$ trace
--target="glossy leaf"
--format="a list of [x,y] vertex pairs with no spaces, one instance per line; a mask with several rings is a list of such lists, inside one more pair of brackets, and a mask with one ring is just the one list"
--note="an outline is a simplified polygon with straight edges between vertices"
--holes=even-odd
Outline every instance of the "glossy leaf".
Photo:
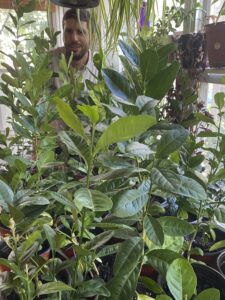
[[117,300],[132,299],[136,288],[139,273],[140,269],[139,261],[142,255],[143,245],[143,241],[138,237],[133,238],[123,242],[116,256],[115,262],[113,268],[113,272],[115,277],[109,282],[108,287],[112,295],[107,299],[112,300]]
[[220,297],[220,291],[218,289],[212,288],[208,288],[210,289],[207,289],[198,294],[198,296],[194,299],[197,300],[205,300],[207,299],[218,300],[222,299]]
[[161,294],[163,291],[162,287],[155,281],[152,279],[148,277],[142,276],[139,278],[139,282],[140,282],[147,288],[156,294]]
[[53,282],[42,284],[40,288],[37,291],[37,295],[39,296],[43,295],[52,294],[59,292],[66,291],[74,291],[74,289],[70,286],[60,281],[56,281],[58,282]]
[[134,238],[128,240],[122,243],[121,247],[117,255],[113,266],[113,270],[114,276],[121,276],[122,274],[126,274],[136,268],[138,261],[140,258],[142,254],[143,241],[138,237],[134,237]]
[[106,194],[99,192],[101,191],[86,189],[87,188],[82,188],[78,190],[77,190],[74,195],[74,199],[76,206],[80,208],[81,210],[84,206],[85,207],[94,211],[106,211],[111,209],[112,207],[112,201]]
[[119,142],[126,141],[134,137],[143,133],[148,129],[153,126],[156,122],[154,118],[150,116],[146,115],[140,115],[136,116],[130,116],[122,118],[115,122],[110,125],[101,136],[97,142],[96,151],[103,149],[111,144]]
[[174,300],[172,298],[166,295],[158,295],[156,298],[156,300]]
[[114,95],[125,100],[129,100],[129,101],[133,102],[133,100],[131,100],[136,98],[136,94],[135,91],[133,91],[128,80],[122,75],[116,71],[112,69],[105,69],[102,71],[105,82],[107,86],[113,95]]
[[75,136],[71,137],[68,135],[66,131],[61,131],[59,134],[60,139],[67,147],[70,154],[74,155],[78,155],[82,157],[86,163],[86,165],[89,165],[91,158],[90,148],[89,147],[86,141],[86,140],[79,136]]
[[155,184],[161,189],[168,192],[178,195],[184,196],[198,200],[204,200],[208,198],[204,189],[199,183],[192,179],[181,175],[179,175],[170,170],[164,169],[159,169],[153,168],[152,171],[152,180],[154,184]]
[[171,87],[180,67],[179,63],[178,62],[174,62],[174,63],[157,73],[157,74],[148,84],[145,95],[156,99],[160,100],[164,97],[167,92]]
[[140,68],[142,76],[142,79],[145,85],[155,76],[158,70],[159,62],[159,58],[157,52],[151,49],[148,49],[141,53],[140,58]]
[[136,190],[128,190],[130,191],[126,191],[119,193],[114,197],[113,202],[113,206],[112,211],[113,215],[121,218],[126,217],[132,216],[138,213],[144,206],[147,203],[148,199],[148,193],[142,191]]
[[157,151],[156,153],[157,157],[161,158],[165,158],[171,153],[178,150],[186,141],[188,137],[188,131],[181,127],[182,128],[167,131],[167,132],[163,134],[157,146]]
[[193,225],[184,220],[182,220],[176,217],[164,216],[166,217],[163,217],[159,218],[159,222],[161,225],[163,229],[164,233],[170,236],[183,236],[188,235],[194,232],[195,229]]
[[219,110],[222,110],[223,106],[224,108],[225,102],[225,93],[223,92],[219,92],[221,93],[216,93],[214,97],[215,101],[216,104]]
[[130,153],[130,154],[134,155],[143,159],[147,156],[151,154],[152,152],[148,146],[144,144],[137,142],[130,142],[126,147],[126,152]]
[[72,110],[70,106],[59,98],[58,97],[54,97],[54,101],[56,104],[57,110],[59,114],[62,119],[68,126],[74,130],[74,132],[78,134],[84,138],[86,138],[83,126],[81,122],[74,112]]
[[150,216],[145,216],[144,219],[144,224],[143,222],[145,232],[149,240],[150,240],[157,245],[161,246],[164,242],[164,236],[163,229],[159,222],[154,218]]
[[88,297],[92,297],[96,295],[101,295],[107,297],[111,296],[109,291],[106,287],[104,281],[100,279],[91,279],[93,280],[89,280],[82,282],[82,284],[78,286],[77,290],[76,288],[76,294],[75,292],[76,297],[79,297],[79,299],[83,297],[87,298]]
[[119,40],[119,45],[125,57],[127,57],[131,64],[134,64],[132,65],[138,66],[139,64],[139,59],[136,53],[132,47],[128,44],[121,40]]
[[55,236],[56,238],[56,233],[48,224],[44,224],[43,227],[46,237],[49,243],[52,250],[52,251],[56,250],[57,246],[56,248],[56,241]]
[[195,292],[197,284],[197,279],[194,271],[191,265],[187,260],[183,259],[175,259],[171,264],[168,270],[166,277],[167,283],[170,290],[175,299],[176,300],[186,299],[189,300]]
[[8,211],[8,204],[13,204],[14,194],[10,187],[4,182],[1,179],[0,182],[0,206],[4,209],[2,210]]
[[91,105],[93,106],[89,105],[78,105],[77,108],[87,117],[88,117],[92,124],[96,124],[99,120],[99,110],[97,106]]
[[151,251],[147,254],[148,262],[155,270],[157,270],[165,279],[167,271],[171,263],[175,260],[182,257],[181,256],[179,253],[168,249],[156,249],[158,250],[153,250]]

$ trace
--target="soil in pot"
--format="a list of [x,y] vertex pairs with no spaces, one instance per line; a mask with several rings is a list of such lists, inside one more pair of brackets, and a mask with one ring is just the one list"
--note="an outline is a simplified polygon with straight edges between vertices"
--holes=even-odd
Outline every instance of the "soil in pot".
[[[210,247],[216,242],[223,240],[225,240],[225,233],[220,230],[216,229],[214,229],[216,236],[216,240],[213,240],[207,233],[207,235],[203,232],[199,232],[196,237],[196,238],[193,243],[193,248],[197,247],[203,250],[204,254],[203,256],[194,254],[191,256],[193,259],[201,261],[207,264],[207,265],[216,269],[217,268],[216,264],[217,258],[220,254],[220,253],[224,251],[224,248],[209,252]],[[189,236],[185,238],[188,240],[192,237]]]

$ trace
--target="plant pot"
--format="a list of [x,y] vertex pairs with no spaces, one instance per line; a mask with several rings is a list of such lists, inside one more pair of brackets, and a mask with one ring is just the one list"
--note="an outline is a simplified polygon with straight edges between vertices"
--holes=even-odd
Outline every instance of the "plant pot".
[[[9,253],[10,255],[11,250],[5,242],[5,241],[0,239],[0,258],[8,259]],[[2,272],[6,272],[11,270],[10,269],[4,265],[0,264],[0,273]]]
[[184,69],[204,69],[206,65],[206,38],[205,34],[203,34],[199,32],[200,33],[197,33],[181,35],[179,39],[178,40],[178,52],[179,58]]
[[[220,274],[219,272],[212,268],[208,266],[202,264],[194,263],[192,266],[196,275],[197,279],[197,294],[209,288],[215,288],[219,290],[220,292],[220,300],[225,300],[225,277]],[[157,282],[161,285],[168,296],[172,296],[167,285],[165,280],[163,277],[159,276]],[[210,299],[208,300],[212,300],[214,299]]]
[[48,241],[46,240],[45,240],[42,245],[42,248],[39,252],[38,250],[38,255],[42,257],[45,261],[49,260],[51,252],[51,249]]
[[220,274],[219,272],[212,268],[201,264],[195,263],[192,265],[197,277],[197,292],[199,293],[204,290],[208,288],[215,288],[219,290],[220,292],[220,300],[225,300],[225,277]]
[[206,36],[207,40],[207,48],[209,64],[210,67],[225,67],[225,22],[220,22],[216,23],[210,24],[205,25]]
[[[212,244],[211,244],[206,248],[202,248],[198,241],[194,241],[193,244],[193,246],[201,248],[204,252],[204,254],[203,256],[199,255],[191,255],[192,258],[196,260],[201,261],[205,263],[209,266],[216,269],[217,267],[216,262],[217,264],[217,258],[224,250],[224,248],[210,252],[209,251],[210,246],[215,242],[214,240]],[[216,238],[216,242],[220,241],[221,240],[225,240],[225,233],[220,230],[216,229],[215,228]]]
[[11,234],[11,233],[10,229],[6,227],[2,224],[0,224],[0,236],[3,237],[4,237]]
[[65,7],[72,8],[77,8],[82,9],[91,8],[95,7],[99,5],[100,0],[51,0],[54,4]]
[[222,275],[225,276],[225,251],[224,251],[218,256],[217,261],[217,268]]
[[150,265],[146,264],[144,264],[141,269],[141,274],[139,275],[144,276],[150,278],[156,281],[158,276],[158,272]]

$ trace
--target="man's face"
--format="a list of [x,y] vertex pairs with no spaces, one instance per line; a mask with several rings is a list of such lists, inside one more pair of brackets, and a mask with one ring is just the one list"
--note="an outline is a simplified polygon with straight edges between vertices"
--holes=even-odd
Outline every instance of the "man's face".
[[73,52],[73,58],[74,60],[78,60],[82,59],[89,49],[89,35],[88,26],[87,22],[83,21],[79,21],[72,18],[71,18],[64,21],[63,39],[65,48],[66,48],[66,53],[69,57]]

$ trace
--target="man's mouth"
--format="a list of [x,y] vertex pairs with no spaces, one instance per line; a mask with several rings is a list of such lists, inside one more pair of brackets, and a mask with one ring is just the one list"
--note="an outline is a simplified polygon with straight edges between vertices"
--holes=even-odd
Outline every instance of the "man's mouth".
[[73,45],[69,47],[69,50],[73,52],[76,52],[80,50],[81,49],[81,45]]

